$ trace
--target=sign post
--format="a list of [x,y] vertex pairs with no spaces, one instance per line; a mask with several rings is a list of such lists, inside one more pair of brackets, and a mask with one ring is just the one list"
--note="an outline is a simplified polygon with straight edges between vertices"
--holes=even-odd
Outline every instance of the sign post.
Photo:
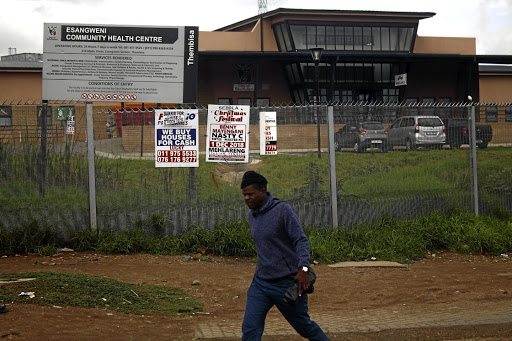
[[[123,26],[84,24],[45,23],[43,37],[43,68],[42,101],[55,100],[81,101],[86,103],[90,210],[91,229],[96,229],[96,202],[92,102],[118,102],[195,103],[197,91],[198,53],[198,27],[167,27]],[[72,123],[68,123],[69,131],[74,131],[74,119]],[[42,134],[46,136],[46,126],[42,125]],[[42,118],[46,123],[46,115]]]

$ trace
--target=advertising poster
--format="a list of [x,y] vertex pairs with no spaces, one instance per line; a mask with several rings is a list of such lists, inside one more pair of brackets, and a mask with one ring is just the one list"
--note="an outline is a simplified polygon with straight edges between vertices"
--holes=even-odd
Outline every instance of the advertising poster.
[[42,98],[46,100],[73,100],[91,102],[101,101],[122,102],[142,102],[195,103],[197,92],[197,71],[198,27],[191,26],[179,27],[123,26],[92,24],[45,23],[43,37],[43,84]]
[[155,167],[199,167],[198,135],[198,109],[157,109],[155,112]]
[[67,135],[71,135],[75,134],[75,114],[74,116],[73,110],[69,110],[66,122],[66,133]]
[[260,155],[277,155],[277,123],[276,112],[260,112]]
[[206,150],[206,162],[224,162],[247,163],[249,159],[249,141],[248,137],[249,131],[249,127],[250,107],[245,105],[208,105],[208,120]]

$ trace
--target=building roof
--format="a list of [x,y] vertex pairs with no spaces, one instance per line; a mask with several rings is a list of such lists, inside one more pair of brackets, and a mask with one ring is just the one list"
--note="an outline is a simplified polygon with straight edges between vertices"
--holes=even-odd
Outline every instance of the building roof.
[[309,9],[301,9],[279,8],[272,11],[266,12],[215,30],[216,31],[229,31],[248,24],[260,19],[262,17],[266,19],[286,14],[299,15],[342,16],[351,16],[355,17],[362,16],[380,18],[378,17],[387,18],[404,18],[420,20],[433,17],[437,14],[433,12],[399,12],[377,11],[347,10],[331,10]]

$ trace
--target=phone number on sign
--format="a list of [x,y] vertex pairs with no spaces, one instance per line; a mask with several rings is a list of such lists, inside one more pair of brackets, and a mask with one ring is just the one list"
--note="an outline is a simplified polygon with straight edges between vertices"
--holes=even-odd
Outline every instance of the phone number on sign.
[[157,156],[160,157],[179,157],[177,158],[184,157],[197,157],[197,151],[195,150],[161,150],[157,151]]
[[160,162],[180,163],[188,163],[197,162],[197,157],[157,157],[157,161]]

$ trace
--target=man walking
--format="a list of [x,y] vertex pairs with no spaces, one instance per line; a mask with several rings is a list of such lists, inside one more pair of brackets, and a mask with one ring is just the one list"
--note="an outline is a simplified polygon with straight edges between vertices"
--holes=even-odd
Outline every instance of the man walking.
[[[243,335],[241,340],[248,341],[261,340],[268,311],[275,305],[284,317],[301,336],[310,340],[316,340],[320,341],[329,340],[317,323],[311,320],[308,314],[308,298],[306,292],[310,285],[308,272],[309,268],[309,243],[296,214],[290,205],[275,198],[267,190],[267,181],[265,177],[253,171],[249,171],[244,174],[241,184],[242,191],[246,205],[251,209],[248,216],[252,237],[255,244],[258,256],[258,261],[252,283],[247,293],[247,299],[245,313],[242,328]],[[296,280],[298,284],[299,298],[294,304],[285,302],[284,297],[288,289]]]

